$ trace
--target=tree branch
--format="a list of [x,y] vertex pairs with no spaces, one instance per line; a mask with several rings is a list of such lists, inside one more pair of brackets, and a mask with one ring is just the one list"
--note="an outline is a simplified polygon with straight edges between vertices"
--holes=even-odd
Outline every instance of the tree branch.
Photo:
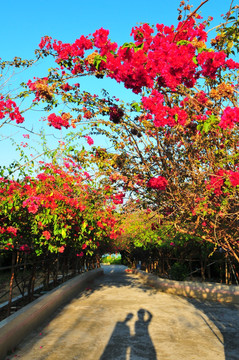
[[176,37],[183,28],[189,19],[197,12],[199,8],[205,4],[205,3],[209,1],[210,0],[205,0],[190,14],[189,15],[180,28],[176,33],[173,39],[173,43],[175,41]]

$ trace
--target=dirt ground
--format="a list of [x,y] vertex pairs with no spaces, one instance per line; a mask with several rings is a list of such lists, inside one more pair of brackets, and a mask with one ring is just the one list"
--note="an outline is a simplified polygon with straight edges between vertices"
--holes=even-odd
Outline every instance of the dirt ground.
[[126,272],[124,266],[104,266],[105,275],[97,279],[82,293],[65,306],[60,308],[47,322],[28,336],[6,360],[20,359],[27,360],[57,360],[61,359],[74,360],[141,360],[145,359],[152,360],[234,360],[239,359],[239,306],[230,306],[211,302],[179,297],[157,291],[153,288],[142,283],[137,276]]

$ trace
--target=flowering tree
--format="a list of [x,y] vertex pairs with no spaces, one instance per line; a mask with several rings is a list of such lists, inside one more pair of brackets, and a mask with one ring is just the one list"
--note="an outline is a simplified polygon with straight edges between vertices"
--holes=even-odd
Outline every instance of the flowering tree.
[[[196,10],[191,11],[191,7],[182,1],[180,5],[178,25],[169,27],[158,23],[155,28],[145,23],[132,29],[132,42],[119,45],[109,39],[109,31],[102,28],[95,31],[92,36],[82,36],[72,44],[62,42],[47,36],[41,39],[37,53],[38,57],[53,57],[57,65],[44,78],[29,80],[21,97],[33,94],[35,105],[43,103],[46,110],[51,112],[47,117],[49,125],[58,129],[71,127],[77,135],[77,130],[88,124],[87,142],[92,144],[90,134],[96,132],[106,135],[112,141],[115,150],[110,153],[103,147],[93,147],[90,161],[101,166],[105,173],[105,182],[107,175],[118,193],[113,200],[123,203],[124,193],[132,194],[137,204],[158,212],[160,221],[169,221],[177,231],[197,236],[232,254],[239,262],[238,203],[239,169],[238,164],[238,134],[239,112],[237,100],[239,63],[234,61],[233,57],[238,49],[238,29],[237,6],[233,7],[232,3],[223,23],[217,27],[217,36],[208,43],[208,34],[206,30],[211,20],[205,21],[197,14],[198,9],[209,0],[204,0]],[[106,77],[123,84],[135,94],[136,100],[126,104],[105,92],[102,97],[80,89],[80,78],[91,75],[100,78]],[[70,108],[69,112],[54,113],[52,109],[63,104]],[[186,16],[182,20],[183,10]]]
[[65,162],[65,168],[50,164],[44,164],[41,171],[35,178],[27,177],[19,181],[1,179],[1,205],[0,209],[1,223],[0,232],[2,248],[28,252],[32,251],[38,254],[52,252],[64,252],[66,247],[73,249],[77,256],[92,255],[96,253],[98,248],[106,246],[109,241],[117,236],[117,220],[114,213],[115,207],[111,199],[111,192],[109,188],[97,187],[90,181],[88,173],[81,171],[81,167],[69,159],[69,162]]
[[[203,281],[207,275],[210,280],[213,273],[217,278],[222,277],[222,272],[219,271],[218,264],[222,264],[225,260],[224,254],[218,251],[213,255],[213,245],[208,242],[204,243],[201,238],[194,235],[184,234],[177,232],[170,221],[166,221],[162,222],[161,216],[149,209],[141,210],[135,210],[128,204],[127,209],[121,217],[121,222],[122,234],[115,240],[121,250],[122,258],[132,265],[136,267],[140,260],[141,268],[149,272],[156,272],[163,276],[170,276],[174,279],[183,280],[189,276],[197,274],[200,270]],[[225,282],[228,283],[229,275],[226,267],[225,276]],[[236,268],[234,264],[230,263],[233,268],[235,274]],[[216,265],[213,269],[214,262]]]

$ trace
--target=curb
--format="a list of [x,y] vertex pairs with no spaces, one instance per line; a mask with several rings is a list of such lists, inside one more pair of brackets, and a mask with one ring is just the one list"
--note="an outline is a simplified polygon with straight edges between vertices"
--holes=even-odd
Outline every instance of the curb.
[[145,283],[154,287],[166,293],[204,300],[216,301],[222,303],[239,304],[239,286],[233,285],[224,285],[218,284],[204,283],[185,281],[177,281],[159,278],[155,275],[146,273],[146,272],[139,270],[132,271],[141,278],[142,278]]
[[84,290],[89,281],[93,281],[97,277],[103,274],[103,269],[100,268],[81,274],[62,284],[55,289],[37,299],[6,319],[0,322],[0,360],[3,360],[9,351],[16,347],[31,331],[40,325],[59,307],[71,299],[76,294]]

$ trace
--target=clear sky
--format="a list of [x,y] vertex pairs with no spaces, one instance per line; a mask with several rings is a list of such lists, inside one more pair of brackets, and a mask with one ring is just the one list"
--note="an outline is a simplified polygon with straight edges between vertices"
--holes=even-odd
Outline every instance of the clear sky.
[[[154,0],[150,1],[122,0],[118,1],[106,0],[97,1],[93,0],[89,1],[75,0],[39,0],[36,2],[28,0],[10,0],[1,2],[1,20],[0,37],[1,41],[0,56],[3,59],[9,60],[16,56],[29,59],[34,57],[34,50],[37,48],[42,36],[48,35],[55,39],[65,42],[73,42],[83,34],[87,35],[102,27],[110,31],[110,37],[112,41],[116,41],[119,45],[130,40],[130,34],[132,27],[140,23],[145,22],[150,24],[163,23],[169,25],[177,23],[179,0]],[[221,19],[221,14],[224,14],[229,8],[231,0],[209,0],[200,10],[201,15],[206,19],[209,15],[214,17],[213,25],[216,25]],[[29,71],[23,73],[11,79],[8,86],[12,87],[16,86],[17,81],[31,78],[35,75],[40,77],[46,75],[48,67],[54,64],[41,63]],[[7,164],[16,158],[14,149],[8,140],[0,141],[0,164]],[[95,80],[99,82],[89,82],[87,91],[96,92],[101,88],[107,88],[107,82]],[[16,133],[15,129],[11,129],[1,128],[1,135],[14,135],[17,141],[23,140],[22,134]],[[116,92],[116,96],[123,94],[123,88],[112,84],[109,89]],[[201,0],[191,0],[190,4],[195,8],[201,3]],[[39,114],[31,115],[31,120],[37,121]],[[237,0],[233,1],[236,5]]]

